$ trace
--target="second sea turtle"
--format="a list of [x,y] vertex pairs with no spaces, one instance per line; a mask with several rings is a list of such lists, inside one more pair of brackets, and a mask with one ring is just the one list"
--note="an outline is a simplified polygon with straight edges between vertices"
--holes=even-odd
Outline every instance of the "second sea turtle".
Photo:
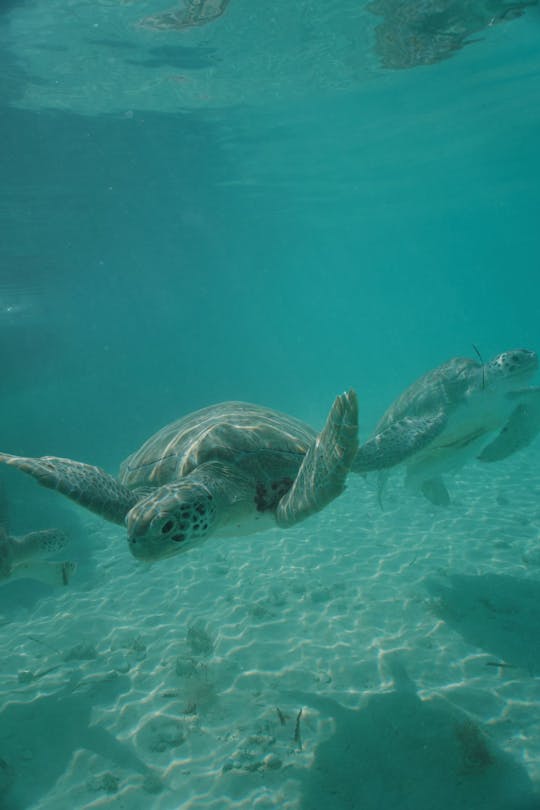
[[454,358],[426,373],[405,390],[388,409],[378,423],[371,439],[361,446],[352,468],[354,472],[365,473],[379,470],[379,498],[390,469],[401,464],[406,468],[406,483],[409,489],[422,492],[426,498],[436,505],[446,505],[450,500],[442,475],[460,468],[468,460],[475,457],[484,462],[501,460],[529,444],[540,430],[540,387],[523,387],[538,368],[538,356],[533,350],[517,349],[501,353],[486,364],[467,358]]

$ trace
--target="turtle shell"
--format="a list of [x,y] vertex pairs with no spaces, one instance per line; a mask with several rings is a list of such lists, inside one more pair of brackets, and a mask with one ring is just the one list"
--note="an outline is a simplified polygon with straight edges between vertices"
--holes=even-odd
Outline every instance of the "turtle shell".
[[437,413],[442,410],[447,414],[460,404],[469,390],[477,384],[481,385],[482,381],[481,371],[482,367],[478,362],[467,358],[455,358],[428,372],[418,379],[401,394],[388,409],[380,420],[375,429],[374,434],[380,433],[386,428],[405,417],[422,417]]
[[196,411],[168,425],[149,438],[142,447],[126,459],[121,466],[119,477],[121,482],[131,488],[150,486],[160,486],[180,479],[205,462],[216,460],[232,463],[241,462],[248,454],[263,457],[270,452],[274,464],[279,464],[280,453],[284,458],[305,455],[316,434],[311,428],[295,418],[261,406],[235,401],[221,403]]

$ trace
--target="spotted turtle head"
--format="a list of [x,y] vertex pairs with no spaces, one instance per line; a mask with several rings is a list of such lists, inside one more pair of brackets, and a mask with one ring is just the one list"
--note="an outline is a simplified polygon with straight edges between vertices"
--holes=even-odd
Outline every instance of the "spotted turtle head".
[[538,368],[538,357],[535,351],[524,349],[516,349],[501,353],[485,365],[485,380],[487,385],[499,385],[511,387],[521,384],[527,380],[535,373]]
[[127,514],[126,521],[129,548],[136,558],[149,562],[173,556],[197,545],[211,534],[216,525],[216,509],[213,496],[204,485],[185,481],[163,486],[136,504]]

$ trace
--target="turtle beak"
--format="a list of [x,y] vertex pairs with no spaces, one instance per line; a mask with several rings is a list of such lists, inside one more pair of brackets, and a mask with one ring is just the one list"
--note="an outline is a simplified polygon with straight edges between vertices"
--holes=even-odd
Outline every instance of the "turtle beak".
[[156,558],[149,554],[148,553],[148,546],[144,543],[139,542],[136,537],[128,536],[128,540],[129,548],[133,556],[137,559],[149,562]]
[[138,504],[127,514],[125,521],[127,530],[129,549],[135,558],[150,562],[176,555],[186,543],[187,537],[177,530],[177,521],[174,515],[160,509],[151,509],[145,502]]
[[173,543],[165,542],[159,537],[152,534],[128,533],[128,544],[130,551],[135,558],[147,562],[151,562],[167,558],[178,553],[178,549]]
[[126,515],[125,522],[129,538],[136,539],[143,536],[147,533],[150,522],[150,520],[144,517],[140,508],[140,504],[136,504]]
[[538,355],[534,351],[522,349],[509,353],[510,361],[514,360],[516,365],[515,373],[517,376],[524,375],[531,376],[539,368]]
[[130,551],[137,559],[150,560],[155,559],[156,555],[152,553],[152,544],[149,544],[147,538],[150,526],[151,520],[143,515],[139,503],[135,507],[130,510],[126,516],[125,521],[128,537],[128,543]]

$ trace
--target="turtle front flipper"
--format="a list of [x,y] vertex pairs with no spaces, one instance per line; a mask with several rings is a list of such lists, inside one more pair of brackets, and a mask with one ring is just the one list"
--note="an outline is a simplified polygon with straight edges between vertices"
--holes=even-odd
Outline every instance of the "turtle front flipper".
[[276,512],[277,524],[283,527],[292,525],[317,512],[342,493],[345,488],[345,481],[358,448],[358,405],[356,393],[352,390],[337,397],[331,409],[324,427],[322,431],[309,448],[291,488],[279,501]]
[[443,429],[446,423],[446,415],[441,412],[432,417],[405,417],[390,425],[360,447],[352,464],[352,472],[363,474],[369,472],[391,468],[402,462],[428,445]]
[[46,456],[35,458],[22,457],[6,454],[0,454],[0,461],[16,467],[35,478],[42,486],[57,490],[79,504],[112,522],[122,524],[127,513],[137,503],[138,495],[120,483],[114,478],[98,467],[67,459]]
[[492,442],[485,446],[477,458],[483,462],[491,462],[503,460],[522,449],[530,445],[540,431],[540,388],[531,388],[515,393],[511,398],[519,397],[524,399],[512,412],[507,422]]

